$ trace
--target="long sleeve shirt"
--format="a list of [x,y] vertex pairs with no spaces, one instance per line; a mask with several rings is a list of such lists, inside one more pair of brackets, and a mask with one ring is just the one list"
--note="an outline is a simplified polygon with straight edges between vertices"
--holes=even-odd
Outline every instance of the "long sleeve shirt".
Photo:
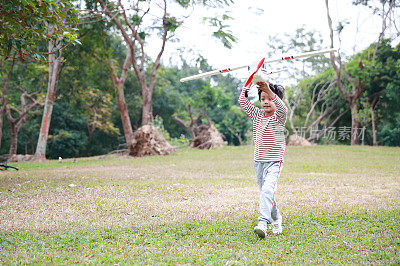
[[284,132],[287,115],[287,108],[283,101],[277,96],[272,100],[276,106],[275,112],[271,115],[266,115],[265,111],[253,105],[245,96],[245,92],[246,88],[243,88],[238,100],[240,105],[253,121],[253,138],[255,147],[254,154],[254,161],[259,162],[282,161],[286,145]]

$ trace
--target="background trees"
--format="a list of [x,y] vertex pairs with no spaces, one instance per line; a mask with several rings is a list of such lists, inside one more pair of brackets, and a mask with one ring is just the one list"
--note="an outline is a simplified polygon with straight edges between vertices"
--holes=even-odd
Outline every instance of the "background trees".
[[[58,45],[62,52],[49,52],[46,38],[36,44],[37,53],[52,58],[46,62],[24,51],[29,48],[13,46],[9,54],[3,54],[0,66],[2,82],[0,102],[0,154],[21,153],[33,154],[38,151],[37,147],[41,124],[45,87],[58,87],[48,99],[54,103],[51,126],[49,126],[46,153],[47,158],[91,156],[128,148],[129,138],[147,121],[152,121],[156,117],[155,125],[167,140],[174,145],[186,145],[197,136],[193,127],[212,123],[231,145],[250,143],[251,122],[236,103],[241,87],[241,81],[230,75],[220,75],[184,83],[179,82],[180,78],[213,69],[202,56],[190,62],[181,57],[179,65],[165,64],[158,57],[162,58],[163,33],[167,32],[164,46],[174,37],[174,27],[181,27],[185,21],[174,14],[164,13],[165,4],[169,6],[173,1],[161,1],[161,7],[154,8],[161,13],[151,16],[152,23],[142,24],[148,14],[141,2],[131,10],[116,2],[104,1],[86,1],[86,10],[79,13],[80,21],[77,27],[81,44],[64,46],[69,42],[62,36],[52,45]],[[317,57],[288,65],[287,77],[291,77],[291,84],[285,84],[285,75],[274,79],[286,86],[285,99],[289,108],[287,128],[289,133],[303,135],[313,143],[334,143],[349,144],[350,139],[338,139],[338,131],[335,139],[324,138],[335,128],[349,129],[353,121],[358,121],[357,129],[365,128],[364,144],[379,145],[400,145],[400,110],[398,106],[400,92],[399,45],[395,45],[384,35],[364,50],[350,56],[334,59],[337,69],[333,69],[327,57]],[[272,53],[298,50],[303,52],[322,48],[322,39],[318,33],[301,28],[292,34],[271,37]],[[344,90],[351,96],[355,87],[359,91],[353,102],[346,100]],[[153,40],[159,41],[159,50],[146,52]],[[210,22],[218,26],[217,35],[227,29],[215,19]],[[389,2],[385,2],[384,12],[386,21],[390,21]],[[229,31],[222,38],[225,46],[230,39]],[[52,64],[56,63],[58,57],[58,71],[52,71]],[[182,9],[193,2],[178,3]],[[112,16],[104,16],[107,9]],[[394,3],[391,10],[398,7]],[[100,3],[106,5],[102,9]]]

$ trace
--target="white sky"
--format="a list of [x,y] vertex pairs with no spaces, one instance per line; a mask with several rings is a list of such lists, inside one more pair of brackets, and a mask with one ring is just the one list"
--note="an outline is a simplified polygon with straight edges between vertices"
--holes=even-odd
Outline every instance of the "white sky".
[[[198,8],[192,11],[191,15],[176,32],[180,41],[175,43],[167,43],[163,61],[167,64],[170,59],[173,64],[177,54],[182,53],[176,49],[182,47],[186,48],[185,57],[190,60],[196,58],[199,53],[208,60],[209,64],[216,68],[234,67],[257,61],[266,55],[268,44],[268,37],[280,33],[294,34],[297,28],[303,27],[308,31],[314,30],[320,32],[325,42],[325,48],[329,48],[330,41],[325,4],[325,0],[236,0],[233,5],[223,10],[217,9],[211,9],[207,10]],[[341,50],[346,55],[350,55],[363,49],[378,39],[381,26],[381,21],[377,16],[373,16],[371,10],[361,5],[355,6],[351,5],[352,0],[329,0],[330,12],[334,28],[337,26],[338,21],[349,21],[343,32]],[[204,25],[200,18],[204,16],[222,15],[227,12],[234,19],[230,24],[230,29],[238,40],[231,49],[224,48],[220,41],[211,37],[211,32],[208,25]],[[282,55],[279,52],[276,56]]]

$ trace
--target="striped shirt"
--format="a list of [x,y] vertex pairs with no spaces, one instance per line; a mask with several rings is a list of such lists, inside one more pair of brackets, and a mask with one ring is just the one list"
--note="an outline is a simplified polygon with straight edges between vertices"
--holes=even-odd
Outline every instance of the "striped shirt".
[[272,100],[276,106],[275,112],[271,115],[267,116],[264,110],[256,107],[245,97],[245,92],[246,88],[243,88],[238,100],[240,105],[253,121],[253,138],[255,147],[254,154],[254,161],[259,162],[282,161],[286,145],[285,140],[284,132],[287,115],[287,108],[283,101],[277,96]]

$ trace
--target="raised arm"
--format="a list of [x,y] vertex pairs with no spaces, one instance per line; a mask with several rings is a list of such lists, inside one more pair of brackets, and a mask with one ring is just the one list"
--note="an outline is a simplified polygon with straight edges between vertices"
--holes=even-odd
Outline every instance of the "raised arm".
[[240,95],[238,99],[238,101],[243,110],[253,119],[254,121],[260,111],[260,109],[253,105],[245,96],[245,91],[249,88],[244,87],[243,88]]
[[275,102],[276,108],[276,115],[279,122],[283,125],[285,125],[287,117],[287,114],[288,110],[285,104],[279,97],[275,97],[275,99],[273,99],[274,104]]
[[260,87],[258,88],[266,93],[267,93],[268,97],[270,97],[275,104],[276,106],[276,115],[279,122],[283,125],[285,125],[287,117],[287,112],[288,110],[286,106],[282,100],[270,89],[269,84],[268,82],[259,82],[256,84]]

